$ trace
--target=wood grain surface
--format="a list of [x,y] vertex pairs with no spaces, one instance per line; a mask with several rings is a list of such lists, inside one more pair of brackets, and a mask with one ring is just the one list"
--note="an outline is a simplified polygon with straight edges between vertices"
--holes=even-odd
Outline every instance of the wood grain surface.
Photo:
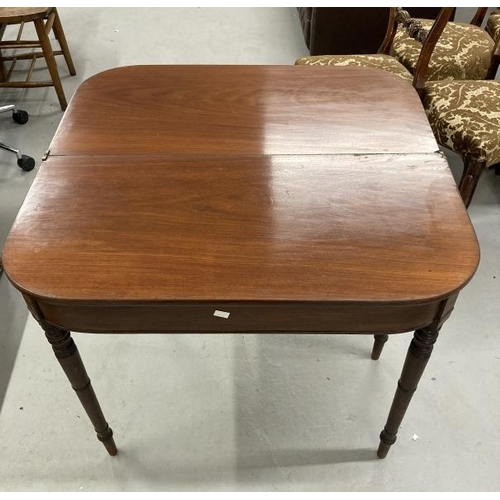
[[438,148],[417,94],[408,82],[383,70],[353,67],[265,66],[138,66],[118,68],[101,73],[83,83],[72,98],[72,104],[65,114],[50,148],[51,155],[114,154],[197,154],[266,154],[421,153],[436,152]]
[[12,282],[25,293],[54,302],[69,301],[113,302],[198,301],[292,301],[412,304],[445,298],[464,286],[473,274],[478,262],[477,241],[445,160],[438,154],[423,155],[251,156],[139,156],[51,157],[43,164],[14,225],[4,248],[4,265]]
[[[68,330],[106,332],[310,331],[391,333],[423,327],[435,321],[444,307],[470,279],[478,264],[479,253],[475,235],[446,162],[439,153],[417,94],[408,83],[383,71],[361,68],[322,68],[291,66],[143,66],[112,69],[89,79],[76,92],[54,138],[48,160],[44,162],[4,246],[4,263],[9,278],[23,293],[35,317]],[[214,307],[232,310],[230,321],[212,316]]]

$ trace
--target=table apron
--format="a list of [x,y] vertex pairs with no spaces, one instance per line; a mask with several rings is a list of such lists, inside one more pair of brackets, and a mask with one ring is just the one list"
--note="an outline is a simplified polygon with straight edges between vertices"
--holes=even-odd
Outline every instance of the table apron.
[[297,332],[324,333],[397,333],[410,331],[429,325],[441,315],[443,300],[423,304],[401,305],[318,303],[231,303],[223,302],[217,303],[165,304],[67,305],[55,304],[30,298],[29,303],[37,308],[37,313],[42,319],[62,328],[72,331],[94,333],[285,333]]

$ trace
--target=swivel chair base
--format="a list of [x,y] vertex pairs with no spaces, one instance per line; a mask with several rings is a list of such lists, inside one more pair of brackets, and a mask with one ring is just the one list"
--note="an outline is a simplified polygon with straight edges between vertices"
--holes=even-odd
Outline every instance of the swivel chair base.
[[[20,168],[26,171],[30,171],[34,168],[35,164],[35,160],[31,157],[27,155],[23,155],[20,150],[4,143],[0,143],[0,148],[14,153],[17,157],[17,163]],[[7,105],[5,106],[0,106],[0,113],[8,111],[12,111],[12,117],[15,122],[19,124],[24,124],[28,122],[29,116],[27,112],[23,110],[17,109],[15,105]]]

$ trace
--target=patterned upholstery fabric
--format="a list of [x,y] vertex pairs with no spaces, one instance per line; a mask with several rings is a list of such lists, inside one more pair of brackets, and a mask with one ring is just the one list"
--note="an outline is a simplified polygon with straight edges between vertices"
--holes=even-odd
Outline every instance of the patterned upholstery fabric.
[[500,11],[496,12],[496,11],[490,15],[487,22],[486,30],[494,41],[497,41],[500,36]]
[[438,142],[461,155],[470,155],[474,160],[486,162],[486,167],[500,162],[500,81],[457,81],[427,82],[425,90],[424,106],[432,128]]
[[386,70],[412,82],[413,76],[394,58],[390,56],[382,54],[375,54],[373,55],[337,55],[311,56],[299,58],[295,63],[297,65],[332,66],[358,66],[369,67]]
[[[486,76],[490,65],[494,44],[493,40],[488,33],[479,27],[468,24],[448,23],[435,47],[429,63],[426,80],[443,80],[447,79],[466,80],[483,80]],[[422,44],[412,39],[400,26],[396,33],[393,45],[395,57],[412,73],[415,69],[421,49]],[[432,20],[418,19],[426,29],[430,29],[434,21]]]

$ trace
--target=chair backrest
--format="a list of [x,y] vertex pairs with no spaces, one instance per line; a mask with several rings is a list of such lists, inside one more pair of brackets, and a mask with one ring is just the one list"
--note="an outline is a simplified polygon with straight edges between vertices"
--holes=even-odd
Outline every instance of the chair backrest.
[[430,30],[425,29],[419,21],[411,17],[408,12],[399,7],[392,7],[390,10],[390,15],[385,38],[378,53],[389,54],[391,49],[398,26],[402,26],[411,38],[420,42],[422,46],[414,74],[413,85],[421,97],[423,96],[426,75],[430,59],[435,46],[448,22],[454,13],[455,7],[443,7],[440,11]]
[[482,23],[487,12],[488,8],[489,7],[482,7],[478,8],[473,18],[470,23],[471,24],[479,27]]

